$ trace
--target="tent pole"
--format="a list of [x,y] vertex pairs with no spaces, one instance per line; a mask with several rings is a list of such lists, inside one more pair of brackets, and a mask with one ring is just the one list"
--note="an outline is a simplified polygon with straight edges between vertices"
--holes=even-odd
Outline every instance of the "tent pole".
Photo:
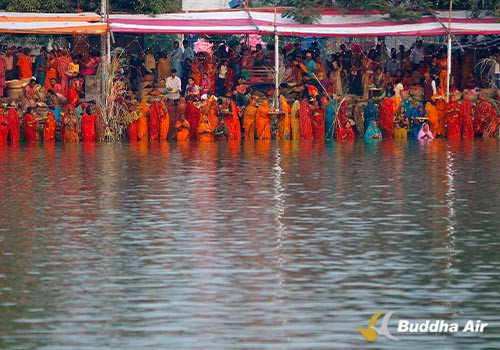
[[106,4],[106,22],[108,26],[108,30],[106,36],[107,36],[106,40],[107,50],[107,63],[109,64],[111,61],[111,42],[110,38],[111,34],[109,28],[109,0],[104,0]]
[[451,39],[451,20],[452,12],[453,0],[450,0],[449,14],[448,25],[448,30],[447,51],[447,85],[446,98],[448,103],[450,99],[450,93],[451,73],[451,63],[452,61],[451,56],[452,52],[451,47],[452,42]]
[[277,29],[277,20],[276,7],[275,9],[274,19],[275,29],[275,49],[274,47],[275,55],[275,92],[274,96],[275,100],[275,108],[278,109],[279,103],[279,39]]
[[[100,62],[101,70],[101,96],[105,96],[105,73],[106,65],[104,60],[104,56],[108,57],[107,56],[107,51],[106,34],[102,34],[101,37],[101,58],[102,58]],[[101,0],[101,12],[102,20],[100,21],[107,23],[106,8],[106,0]]]

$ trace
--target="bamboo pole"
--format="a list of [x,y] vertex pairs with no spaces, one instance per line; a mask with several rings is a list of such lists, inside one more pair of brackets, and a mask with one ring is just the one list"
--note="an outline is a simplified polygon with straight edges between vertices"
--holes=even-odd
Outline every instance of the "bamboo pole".
[[275,50],[274,48],[275,54],[275,92],[274,96],[275,102],[275,108],[278,109],[279,103],[279,39],[277,29],[277,11],[275,7],[274,19],[275,45]]

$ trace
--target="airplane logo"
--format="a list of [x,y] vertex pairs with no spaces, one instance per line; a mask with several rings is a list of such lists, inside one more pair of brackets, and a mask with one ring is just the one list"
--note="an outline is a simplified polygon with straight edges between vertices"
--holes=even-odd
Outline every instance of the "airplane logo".
[[375,327],[378,319],[382,314],[382,312],[377,312],[370,318],[367,329],[362,328],[358,328],[358,330],[365,339],[371,342],[375,340],[380,336],[384,336],[391,340],[397,341],[398,339],[391,334],[388,328],[389,321],[394,312],[393,311],[386,313],[383,318],[380,327]]

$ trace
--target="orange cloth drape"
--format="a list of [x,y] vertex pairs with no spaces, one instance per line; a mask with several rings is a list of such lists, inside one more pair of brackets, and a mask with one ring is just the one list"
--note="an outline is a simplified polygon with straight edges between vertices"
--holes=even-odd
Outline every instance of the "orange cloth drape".
[[271,139],[271,119],[268,114],[270,110],[267,99],[265,99],[260,106],[257,111],[256,116],[256,121],[255,126],[256,124],[257,139],[262,140]]

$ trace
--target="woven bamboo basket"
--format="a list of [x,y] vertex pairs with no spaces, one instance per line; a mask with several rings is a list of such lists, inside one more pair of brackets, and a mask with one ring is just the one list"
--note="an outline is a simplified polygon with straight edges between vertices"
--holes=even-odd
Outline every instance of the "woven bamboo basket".
[[477,100],[479,96],[479,94],[465,93],[463,94],[463,98],[465,98],[469,99],[469,101],[473,102]]
[[491,88],[487,88],[485,89],[481,89],[478,94],[486,99],[490,99],[494,97],[495,95],[495,89]]

